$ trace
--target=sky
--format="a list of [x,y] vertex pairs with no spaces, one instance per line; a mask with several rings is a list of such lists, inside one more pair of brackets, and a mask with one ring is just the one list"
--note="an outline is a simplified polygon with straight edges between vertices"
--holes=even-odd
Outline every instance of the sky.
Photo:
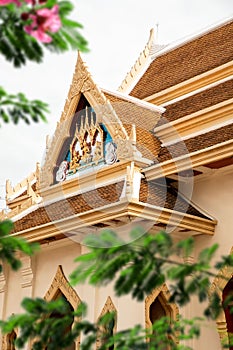
[[[195,33],[226,18],[233,17],[233,0],[110,0],[73,0],[76,7],[72,17],[84,25],[83,34],[89,42],[90,53],[82,55],[96,83],[101,87],[116,90],[144,48],[149,37],[150,28],[156,28],[158,22],[158,44],[167,44]],[[72,51],[59,55],[47,53],[42,64],[27,63],[23,69],[17,69],[0,57],[0,84],[11,93],[24,92],[31,99],[40,99],[48,103],[50,107],[50,112],[48,116],[48,123],[33,123],[29,126],[21,122],[17,125],[1,123],[0,132],[0,209],[4,207],[4,190],[6,179],[10,179],[13,185],[21,181],[35,170],[36,162],[42,162],[45,148],[46,135],[52,135],[61,115],[70,85],[77,57],[77,52]]]

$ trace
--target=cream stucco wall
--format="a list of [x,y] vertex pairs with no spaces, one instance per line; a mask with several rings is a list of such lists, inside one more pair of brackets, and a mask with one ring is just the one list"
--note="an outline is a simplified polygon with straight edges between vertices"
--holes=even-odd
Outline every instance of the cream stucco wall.
[[[30,284],[30,277],[28,283],[24,283],[22,271],[16,273],[9,270],[5,271],[5,276],[6,280],[5,291],[0,292],[0,297],[4,302],[1,316],[6,317],[14,313],[20,312],[20,302],[24,296],[40,297],[44,297],[50,286],[57,271],[58,265],[62,265],[65,276],[68,278],[75,266],[74,259],[87,249],[79,245],[69,238],[57,242],[53,242],[43,245],[40,252],[33,257],[31,262],[26,264],[29,268],[29,275],[33,277]],[[232,245],[233,216],[232,209],[233,187],[233,169],[225,171],[221,170],[213,172],[211,176],[199,178],[195,179],[194,189],[192,199],[194,203],[203,208],[213,217],[217,219],[218,223],[214,236],[195,236],[196,246],[195,255],[203,248],[217,242],[220,246],[215,258],[217,259],[221,256],[230,252]],[[75,286],[74,288],[80,299],[88,303],[88,313],[87,318],[91,321],[97,320],[104,306],[108,296],[110,296],[117,310],[117,329],[120,330],[127,328],[139,323],[145,326],[145,303],[133,301],[130,296],[123,297],[119,298],[114,295],[113,286],[111,284],[103,288],[95,288],[88,285]],[[214,322],[210,321],[205,323],[201,336],[198,340],[187,343],[196,350],[205,350],[208,348],[215,350],[221,350],[219,338]],[[193,298],[192,303],[184,308],[180,310],[184,317],[201,316],[205,305],[200,305],[196,298]]]
[[[206,212],[218,221],[214,236],[195,236],[195,258],[197,257],[200,250],[217,243],[220,245],[213,261],[217,261],[224,255],[228,255],[230,252],[233,245],[232,233],[233,231],[233,167],[225,167],[227,168],[213,171],[210,175],[201,177],[195,181],[194,186],[192,201],[201,208],[205,208]],[[216,327],[216,323],[208,320],[202,328],[201,337],[193,342],[193,348],[199,350],[206,350],[207,348],[217,350],[222,349],[220,344],[219,337]],[[189,307],[189,311],[190,317],[203,315],[203,311],[207,304],[200,304],[195,297]],[[186,307],[186,314],[188,309]]]

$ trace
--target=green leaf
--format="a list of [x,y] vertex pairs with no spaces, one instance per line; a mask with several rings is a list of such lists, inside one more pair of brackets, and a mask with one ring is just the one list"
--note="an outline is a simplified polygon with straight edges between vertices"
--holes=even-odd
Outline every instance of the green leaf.
[[42,101],[36,100],[31,100],[33,101],[28,100],[26,96],[21,92],[16,95],[9,94],[2,88],[0,88],[2,92],[2,97],[0,100],[0,115],[5,123],[11,121],[14,123],[18,123],[19,120],[22,120],[28,124],[30,123],[30,120],[37,122],[40,120],[47,121],[45,113],[48,113],[48,105]]

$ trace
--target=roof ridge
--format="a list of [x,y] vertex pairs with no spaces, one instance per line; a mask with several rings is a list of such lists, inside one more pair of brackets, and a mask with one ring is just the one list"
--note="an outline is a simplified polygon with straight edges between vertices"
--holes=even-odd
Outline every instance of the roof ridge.
[[157,57],[162,55],[177,48],[182,46],[191,41],[199,38],[213,31],[218,29],[223,26],[233,21],[233,15],[229,17],[228,17],[216,22],[209,26],[205,26],[205,27],[197,31],[187,35],[174,41],[167,45],[160,45],[163,46],[160,50],[156,50],[156,52],[152,56],[151,58],[153,62]]
[[150,64],[151,60],[151,51],[154,44],[154,31],[153,27],[150,31],[150,33],[149,38],[144,49],[140,54],[134,65],[132,66],[130,70],[126,75],[120,86],[116,89],[120,92],[128,92],[132,90],[132,85],[134,85],[134,80],[138,81]]

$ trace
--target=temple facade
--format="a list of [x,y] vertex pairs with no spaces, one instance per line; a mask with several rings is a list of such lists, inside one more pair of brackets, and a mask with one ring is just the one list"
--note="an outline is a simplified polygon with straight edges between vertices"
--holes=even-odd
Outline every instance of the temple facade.
[[[95,321],[107,311],[116,311],[116,320],[113,331],[126,329],[138,323],[148,328],[160,314],[176,319],[180,313],[186,318],[202,315],[205,305],[201,305],[194,299],[190,305],[181,309],[177,305],[169,303],[169,283],[165,284],[148,295],[144,302],[137,302],[129,297],[115,297],[112,285],[97,288],[87,285],[69,286],[68,278],[75,266],[74,259],[89,250],[82,243],[87,234],[92,233],[97,235],[104,229],[112,229],[130,242],[129,231],[139,225],[146,231],[154,234],[165,229],[176,240],[193,236],[195,240],[195,251],[187,260],[193,263],[201,249],[216,243],[220,244],[215,259],[232,252],[233,243],[231,232],[233,225],[232,205],[233,187],[233,22],[231,18],[195,35],[173,44],[161,46],[155,43],[152,30],[147,44],[132,68],[116,92],[98,87],[79,54],[65,105],[53,137],[47,140],[44,164],[36,164],[36,170],[14,188],[8,180],[6,186],[7,212],[2,212],[0,219],[10,218],[14,223],[14,236],[26,238],[29,242],[39,242],[42,248],[34,257],[21,256],[22,266],[20,271],[12,272],[6,265],[0,277],[0,312],[3,319],[21,311],[20,301],[25,297],[43,297],[47,300],[53,300],[62,295],[74,310],[82,300],[88,303],[88,320]],[[222,349],[221,339],[227,339],[229,332],[233,332],[233,320],[223,309],[216,322],[210,322],[202,328],[201,337],[186,343],[196,350],[206,350],[207,344],[210,349]],[[233,268],[225,268],[216,275],[210,288],[210,294],[217,290],[221,298],[232,289]],[[2,350],[13,349],[13,340],[18,336],[16,331],[2,338]],[[82,339],[78,339],[69,349],[78,350]]]

